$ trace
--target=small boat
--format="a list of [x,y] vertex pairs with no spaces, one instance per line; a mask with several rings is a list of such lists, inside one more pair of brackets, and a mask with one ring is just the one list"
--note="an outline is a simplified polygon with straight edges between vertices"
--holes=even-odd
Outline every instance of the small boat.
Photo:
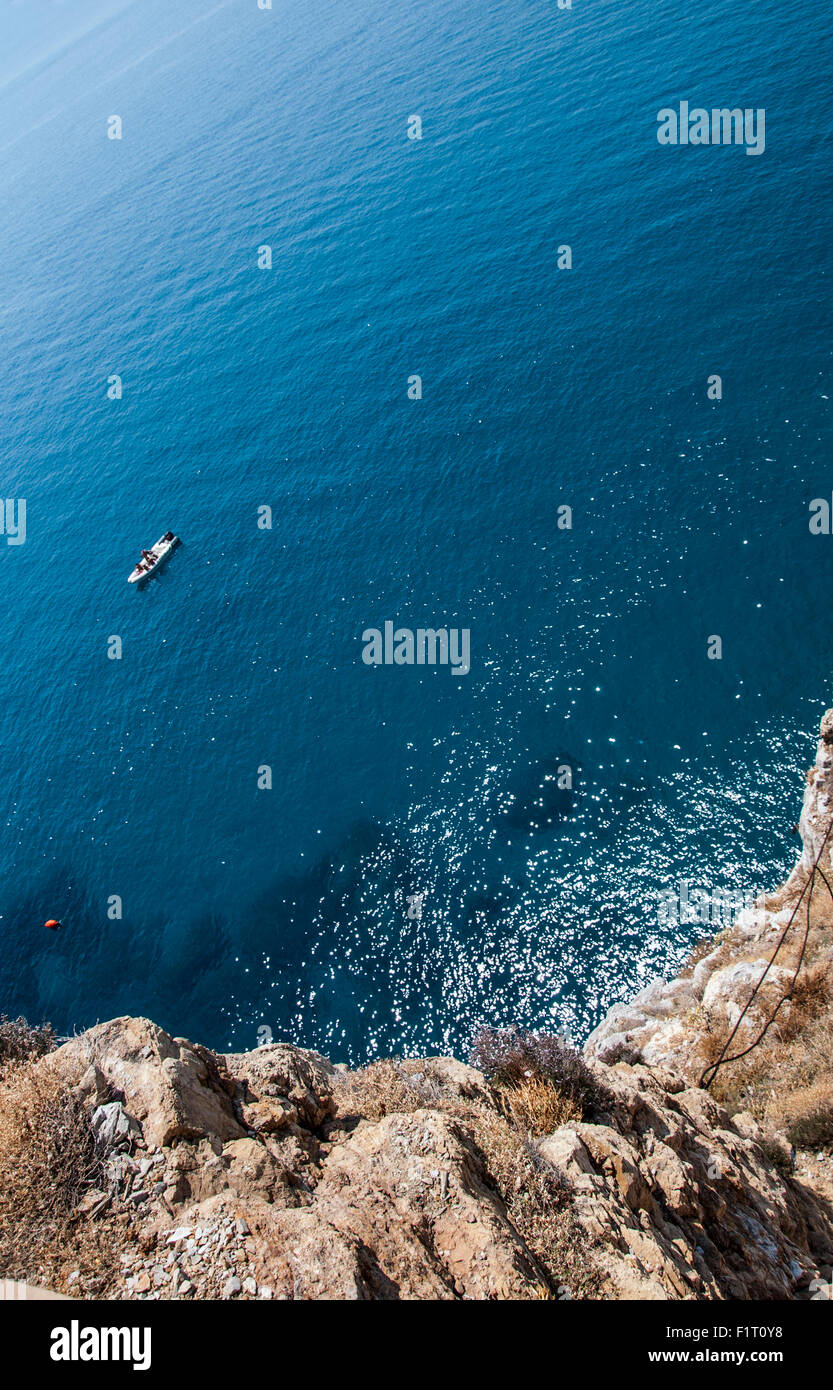
[[140,583],[155,574],[173,550],[179,543],[179,538],[169,531],[160,538],[150,550],[141,550],[142,557],[127,579],[130,584]]

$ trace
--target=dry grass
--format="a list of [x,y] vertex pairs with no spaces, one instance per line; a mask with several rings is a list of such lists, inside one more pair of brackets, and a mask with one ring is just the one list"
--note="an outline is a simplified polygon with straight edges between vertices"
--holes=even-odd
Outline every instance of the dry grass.
[[408,1113],[425,1107],[443,1109],[441,1088],[423,1079],[414,1078],[396,1058],[372,1063],[364,1068],[341,1075],[335,1084],[334,1091],[340,1115],[366,1118],[377,1122],[390,1113]]
[[14,1066],[50,1052],[55,1046],[56,1036],[53,1028],[48,1023],[33,1027],[22,1015],[12,1021],[3,1013],[0,1017],[0,1077]]
[[[534,1083],[540,1083],[559,1093],[573,1108],[572,1118],[592,1118],[597,1110],[606,1110],[610,1103],[610,1095],[586,1062],[580,1052],[559,1035],[516,1029],[495,1029],[484,1026],[475,1037],[471,1055],[473,1065],[483,1071],[496,1087],[508,1096]],[[539,1090],[539,1100],[546,1094]]]
[[769,1164],[784,1176],[789,1177],[794,1172],[795,1164],[789,1145],[779,1138],[772,1135],[765,1135],[760,1143],[760,1147]]
[[[755,1003],[760,1023],[775,1015],[762,1040],[744,1058],[722,1065],[710,1086],[711,1095],[732,1113],[747,1109],[769,1135],[786,1135],[799,1147],[833,1142],[830,1120],[829,1094],[833,1088],[833,901],[821,879],[816,880],[811,897],[807,893],[798,909],[789,934],[775,961],[792,973],[802,963],[791,997],[781,1004],[781,988],[765,983]],[[730,930],[709,941],[698,943],[689,959],[687,973],[708,952],[719,948],[718,965],[770,958],[779,936],[772,932],[764,951],[761,941],[750,941]],[[703,1069],[718,1061],[731,1030],[725,1016],[709,1017],[700,1010],[687,1021],[698,1040],[696,1062]],[[771,912],[791,912],[799,901],[800,881],[767,896],[764,905]],[[760,1030],[756,1027],[737,1034],[729,1051],[743,1050]],[[809,916],[809,930],[803,956],[802,947]]]
[[829,1073],[826,1077],[806,1087],[793,1091],[782,1100],[779,1108],[784,1130],[793,1144],[798,1148],[814,1148],[833,1144],[833,1074]]
[[781,1026],[781,1035],[784,1041],[791,1041],[804,1032],[813,1021],[823,1015],[829,1007],[831,1000],[830,976],[826,962],[817,962],[799,974],[793,992],[787,1019]]
[[540,1157],[534,1145],[503,1114],[483,1108],[473,1120],[472,1134],[485,1162],[492,1184],[501,1196],[512,1224],[547,1273],[550,1298],[567,1296],[574,1299],[593,1298],[599,1294],[601,1279],[588,1247],[587,1236],[573,1214],[571,1190],[562,1177]]
[[[790,1002],[782,1007],[763,1040],[748,1056],[721,1068],[710,1090],[716,1100],[732,1112],[748,1109],[767,1132],[785,1134],[797,1148],[813,1148],[833,1144],[833,979],[828,943],[821,937],[799,976]],[[716,1061],[729,1030],[725,1026],[711,1029],[704,1037],[703,1052],[706,1063]]]
[[540,1291],[543,1298],[586,1298],[596,1296],[602,1283],[587,1249],[587,1241],[573,1215],[570,1190],[558,1173],[537,1154],[533,1138],[552,1131],[569,1120],[580,1118],[580,1107],[551,1082],[540,1077],[524,1078],[519,1084],[499,1089],[496,1106],[482,1097],[463,1098],[455,1088],[448,1088],[413,1065],[392,1058],[340,1076],[333,1087],[338,1107],[337,1123],[361,1117],[374,1122],[392,1113],[409,1113],[426,1107],[447,1114],[465,1127],[480,1154],[488,1182],[501,1198],[512,1224],[545,1271],[548,1285]]
[[101,1295],[108,1285],[118,1230],[109,1222],[92,1222],[77,1213],[78,1203],[90,1188],[104,1183],[103,1162],[85,1108],[48,1065],[36,1068],[17,1066],[8,1070],[0,1083],[0,1268],[4,1276],[49,1284],[53,1289],[64,1287],[67,1273],[76,1266],[85,1271],[85,1291]]
[[702,1034],[699,1041],[698,1064],[702,1062],[702,1069],[711,1066],[719,1060],[731,1033],[731,1029],[725,1020],[717,1020],[707,1014],[705,1022],[705,1030]]
[[539,1077],[532,1077],[515,1086],[505,1090],[504,1099],[514,1125],[530,1137],[535,1138],[550,1134],[562,1125],[582,1118],[581,1108],[576,1101],[547,1080]]

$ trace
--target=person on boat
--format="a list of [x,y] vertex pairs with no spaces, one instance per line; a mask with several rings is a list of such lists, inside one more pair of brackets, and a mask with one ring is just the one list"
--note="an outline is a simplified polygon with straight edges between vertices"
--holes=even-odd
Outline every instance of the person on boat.
[[143,549],[141,553],[146,562],[151,565],[155,562],[156,556],[151,552],[147,551]]

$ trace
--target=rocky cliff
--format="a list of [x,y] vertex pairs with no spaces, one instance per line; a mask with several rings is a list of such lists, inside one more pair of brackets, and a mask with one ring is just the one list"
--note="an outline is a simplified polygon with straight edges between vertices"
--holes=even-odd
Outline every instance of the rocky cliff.
[[[489,1075],[449,1058],[382,1062],[354,1072],[286,1043],[225,1057],[168,1034],[146,1019],[120,1018],[99,1026],[43,1055],[8,1061],[0,1081],[0,1273],[81,1297],[292,1299],[785,1299],[829,1296],[833,1256],[833,1079],[830,1068],[833,894],[805,890],[831,867],[826,835],[833,811],[833,711],[825,716],[816,764],[808,775],[801,825],[804,852],[788,882],[701,949],[675,980],[655,982],[629,1003],[616,1006],[563,1073],[551,1060],[558,1051],[532,1048],[527,1068],[491,1067]],[[708,1092],[696,1084],[704,1067],[754,1039],[771,1018],[763,1039],[746,1057],[720,1068]],[[782,935],[786,940],[734,1035],[730,1038]],[[802,902],[810,901],[804,952]]]
[[737,1027],[730,1051],[735,1054],[755,1040],[775,1011],[775,1022],[766,1046],[781,1044],[782,1060],[789,1071],[791,1035],[811,980],[824,1006],[833,958],[833,904],[830,831],[833,812],[833,709],[822,720],[815,764],[807,773],[802,812],[798,828],[802,841],[802,854],[786,883],[739,913],[730,929],[703,943],[695,958],[673,980],[656,980],[628,1002],[615,1005],[585,1043],[585,1054],[607,1064],[619,1062],[669,1067],[689,1081],[696,1081]]

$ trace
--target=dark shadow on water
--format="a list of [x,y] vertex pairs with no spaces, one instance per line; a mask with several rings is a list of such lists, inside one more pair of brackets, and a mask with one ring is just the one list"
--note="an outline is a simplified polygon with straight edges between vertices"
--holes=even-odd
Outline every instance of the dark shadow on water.
[[[107,917],[107,903],[72,880],[68,870],[59,868],[47,872],[2,909],[3,968],[0,974],[0,1012],[25,1014],[32,1022],[47,1019],[64,1035],[121,1014],[144,1015],[177,1034],[209,1028],[216,1037],[220,1018],[216,1000],[221,997],[231,955],[229,926],[210,913],[182,923],[156,913],[139,919],[126,912],[122,920]],[[42,926],[47,914],[63,922],[60,931],[49,931]]]
[[[389,1026],[394,1014],[421,1008],[434,975],[430,951],[418,949],[428,934],[426,916],[408,916],[419,896],[426,893],[425,866],[408,852],[394,832],[371,821],[358,822],[331,853],[322,857],[305,873],[281,877],[247,909],[239,940],[253,979],[248,998],[237,992],[229,1014],[241,1045],[253,1046],[257,1024],[267,1024],[276,1036],[288,1037],[321,1048],[334,1039],[352,1051],[375,1030],[392,1038]],[[268,967],[257,968],[267,956]]]
[[651,792],[647,777],[622,770],[608,773],[605,778],[592,777],[579,758],[566,751],[562,754],[542,759],[517,771],[506,785],[512,803],[496,817],[496,824],[511,833],[537,836],[549,834],[568,835],[580,822],[584,829],[592,828],[594,835],[602,837],[615,832],[622,820],[643,805]]
[[566,754],[545,759],[519,770],[510,780],[506,790],[513,800],[501,818],[505,825],[512,830],[536,832],[553,828],[575,816],[581,800],[581,764],[576,757]]
[[[161,912],[109,921],[99,893],[92,895],[63,868],[52,870],[19,895],[3,915],[4,965],[0,978],[0,1009],[50,1021],[63,1033],[124,1013],[148,1015],[167,1030],[221,1049],[255,1047],[262,1024],[281,1037],[350,1061],[401,1049],[403,1039],[469,1038],[471,1022],[448,997],[449,979],[467,981],[456,998],[469,1000],[472,1016],[492,997],[505,1012],[521,997],[517,963],[501,952],[502,926],[524,901],[527,888],[525,850],[517,831],[562,837],[588,822],[602,835],[623,809],[636,813],[647,792],[640,778],[616,787],[618,805],[585,795],[580,761],[567,753],[540,761],[518,773],[511,784],[512,805],[493,823],[513,845],[490,850],[478,832],[462,872],[440,852],[427,861],[408,833],[367,820],[356,822],[333,848],[302,871],[279,876],[228,916],[209,911],[173,920]],[[618,929],[602,906],[596,929],[603,938]],[[61,932],[44,931],[43,918],[54,915],[66,923]],[[572,786],[564,786],[564,767],[570,767]],[[480,960],[490,962],[482,978],[477,972]]]

